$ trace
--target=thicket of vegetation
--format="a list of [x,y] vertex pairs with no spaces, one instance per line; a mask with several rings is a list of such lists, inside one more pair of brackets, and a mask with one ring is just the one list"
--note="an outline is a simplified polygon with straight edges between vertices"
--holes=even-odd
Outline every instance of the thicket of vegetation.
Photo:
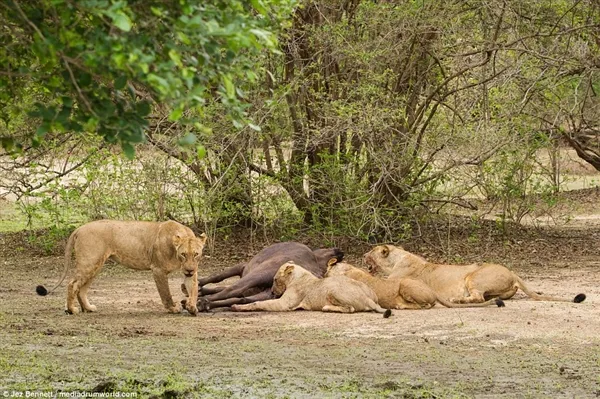
[[[533,210],[530,194],[540,194],[550,202],[562,184],[558,148],[568,144],[599,170],[600,6],[597,1],[551,0],[431,1],[301,0],[207,1],[48,1],[10,0],[1,4],[0,90],[3,187],[18,195],[23,210],[34,220],[42,209],[58,225],[100,217],[181,220],[210,232],[242,224],[292,236],[297,229],[391,240],[407,232],[411,221],[445,205],[474,208],[478,197],[497,207],[501,220],[519,220]],[[551,163],[539,163],[540,153],[549,155]]]

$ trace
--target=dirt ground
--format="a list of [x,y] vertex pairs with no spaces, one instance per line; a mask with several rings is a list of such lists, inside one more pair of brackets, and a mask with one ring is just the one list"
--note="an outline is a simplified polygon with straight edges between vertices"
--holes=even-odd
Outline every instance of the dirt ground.
[[[65,286],[45,298],[34,294],[36,284],[54,285],[62,271],[62,256],[32,256],[17,234],[0,234],[0,391],[62,391],[137,392],[139,397],[246,397],[273,398],[356,397],[433,398],[591,398],[600,397],[600,235],[597,225],[578,229],[518,232],[509,238],[473,231],[454,232],[442,251],[435,242],[421,238],[405,245],[438,260],[481,260],[503,262],[516,271],[537,291],[570,298],[583,291],[588,297],[583,304],[532,301],[519,293],[502,308],[458,309],[435,308],[421,311],[397,311],[387,320],[376,314],[330,314],[302,311],[287,313],[236,313],[221,311],[194,316],[168,314],[164,311],[150,273],[129,271],[118,265],[107,265],[90,289],[90,301],[99,307],[97,314],[64,315]],[[207,275],[241,259],[246,259],[259,248],[223,243],[211,257],[203,260],[200,275]],[[342,243],[350,261],[360,264],[360,255],[367,247]],[[171,288],[176,298],[180,297],[180,275],[171,277]]]

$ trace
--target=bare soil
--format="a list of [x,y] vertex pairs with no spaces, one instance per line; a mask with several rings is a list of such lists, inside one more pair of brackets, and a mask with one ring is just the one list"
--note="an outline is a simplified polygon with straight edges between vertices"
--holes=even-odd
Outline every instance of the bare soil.
[[[437,261],[501,261],[519,273],[537,291],[570,298],[583,291],[588,297],[583,304],[532,301],[519,292],[504,308],[460,309],[435,308],[421,311],[397,311],[388,319],[369,313],[345,315],[314,312],[268,313],[237,313],[221,311],[194,316],[166,314],[149,273],[129,271],[118,265],[106,265],[90,291],[90,301],[98,306],[97,314],[64,315],[65,286],[45,298],[34,294],[36,284],[54,285],[62,272],[62,257],[33,255],[20,234],[0,234],[0,396],[4,390],[137,392],[139,397],[335,397],[444,398],[448,397],[589,398],[600,397],[600,236],[596,225],[575,229],[514,229],[508,237],[484,226],[456,228],[444,233],[423,225],[423,236],[403,244]],[[253,242],[241,236],[236,240],[221,241],[201,265],[202,276],[249,257],[266,243]],[[333,243],[344,247],[349,260],[360,265],[360,256],[369,245],[339,240]],[[170,289],[179,299],[181,276],[172,276]]]

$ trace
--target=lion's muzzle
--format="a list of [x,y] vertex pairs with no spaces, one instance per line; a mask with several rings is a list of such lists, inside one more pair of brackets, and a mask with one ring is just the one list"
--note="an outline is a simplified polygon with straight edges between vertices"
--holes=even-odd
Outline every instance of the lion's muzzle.
[[363,263],[366,264],[367,269],[370,274],[372,274],[376,273],[377,269],[377,267],[370,257],[370,253],[367,253],[363,258]]

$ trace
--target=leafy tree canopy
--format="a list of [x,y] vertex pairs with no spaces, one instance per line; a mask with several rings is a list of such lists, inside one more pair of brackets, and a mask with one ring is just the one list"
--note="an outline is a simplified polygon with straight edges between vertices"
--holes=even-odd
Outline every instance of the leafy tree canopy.
[[209,99],[218,99],[225,105],[230,118],[238,126],[245,122],[244,93],[235,81],[255,81],[256,75],[253,61],[262,49],[276,50],[276,37],[273,33],[293,10],[294,0],[149,0],[7,0],[0,4],[0,105],[0,117],[3,121],[0,132],[1,146],[10,151],[20,150],[25,145],[38,145],[49,132],[94,132],[110,143],[119,143],[128,157],[134,156],[134,144],[144,141],[149,115],[158,109],[171,121],[188,125],[190,133],[183,140],[184,145],[195,142],[194,129],[202,129],[202,107]]

